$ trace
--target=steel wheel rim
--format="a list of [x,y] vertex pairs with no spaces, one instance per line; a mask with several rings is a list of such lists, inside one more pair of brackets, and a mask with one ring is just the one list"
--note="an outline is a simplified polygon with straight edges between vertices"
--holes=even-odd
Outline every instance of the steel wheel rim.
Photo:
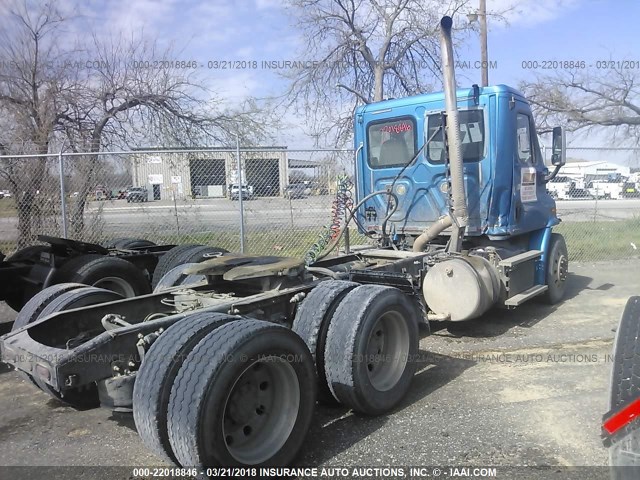
[[121,295],[127,298],[136,296],[136,293],[130,283],[123,279],[119,277],[105,277],[92,284],[93,287],[101,288],[112,291]]
[[294,427],[300,405],[300,388],[296,372],[292,366],[284,359],[276,356],[268,356],[254,362],[245,369],[235,382],[226,400],[224,408],[222,431],[227,450],[236,461],[246,465],[253,465],[261,463],[272,457],[284,446]]
[[568,260],[564,254],[560,253],[555,256],[554,261],[553,276],[553,280],[557,287],[561,287],[566,280],[568,272]]
[[409,330],[403,317],[398,311],[389,311],[380,316],[371,332],[367,343],[365,363],[368,377],[372,386],[379,391],[388,391],[395,387],[404,372],[408,358],[410,345]]

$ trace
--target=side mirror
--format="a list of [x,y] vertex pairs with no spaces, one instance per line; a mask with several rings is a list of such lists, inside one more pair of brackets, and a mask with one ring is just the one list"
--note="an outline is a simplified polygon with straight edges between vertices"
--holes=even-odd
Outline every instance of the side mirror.
[[565,165],[566,161],[566,140],[565,133],[563,127],[554,127],[552,135],[552,154],[551,161],[552,165],[559,167]]

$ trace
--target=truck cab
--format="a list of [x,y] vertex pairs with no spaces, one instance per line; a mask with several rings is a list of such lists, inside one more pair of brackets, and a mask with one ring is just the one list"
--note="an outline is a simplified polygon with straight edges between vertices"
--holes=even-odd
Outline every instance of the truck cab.
[[[487,236],[493,239],[503,239],[552,226],[558,223],[554,201],[547,191],[545,177],[548,172],[542,157],[530,106],[521,93],[505,84],[481,88],[458,89],[456,93],[464,170],[464,181],[469,219],[465,234],[472,237]],[[444,93],[439,92],[365,105],[357,110],[355,118],[355,142],[358,153],[356,161],[357,195],[359,201],[374,191],[392,189],[398,200],[397,208],[386,226],[395,237],[411,239],[449,211],[448,165],[442,125],[445,106]],[[388,208],[388,197],[376,196],[367,201],[358,218],[365,231],[379,231]]]

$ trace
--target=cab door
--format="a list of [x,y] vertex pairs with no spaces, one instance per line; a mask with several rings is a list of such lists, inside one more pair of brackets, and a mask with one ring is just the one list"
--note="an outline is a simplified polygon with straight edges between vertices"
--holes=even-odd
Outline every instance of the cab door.
[[532,114],[528,104],[520,100],[516,102],[513,134],[514,146],[513,171],[512,223],[513,227],[512,233],[516,234],[535,230],[546,226],[549,215],[549,210],[553,205],[553,201],[546,191],[546,185],[544,181],[544,166],[540,152]]

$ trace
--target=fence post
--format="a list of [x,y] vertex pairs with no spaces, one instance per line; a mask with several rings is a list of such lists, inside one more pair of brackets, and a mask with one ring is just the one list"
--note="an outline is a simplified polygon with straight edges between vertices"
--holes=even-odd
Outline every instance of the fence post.
[[238,187],[238,196],[240,212],[240,253],[244,255],[245,247],[244,222],[243,200],[242,185],[242,164],[240,154],[239,137],[236,133],[236,150],[238,166],[238,173],[237,177]]
[[61,213],[62,237],[67,239],[67,220],[66,199],[64,183],[64,162],[62,150],[61,149],[58,156],[59,164],[59,179],[60,187],[61,209]]

